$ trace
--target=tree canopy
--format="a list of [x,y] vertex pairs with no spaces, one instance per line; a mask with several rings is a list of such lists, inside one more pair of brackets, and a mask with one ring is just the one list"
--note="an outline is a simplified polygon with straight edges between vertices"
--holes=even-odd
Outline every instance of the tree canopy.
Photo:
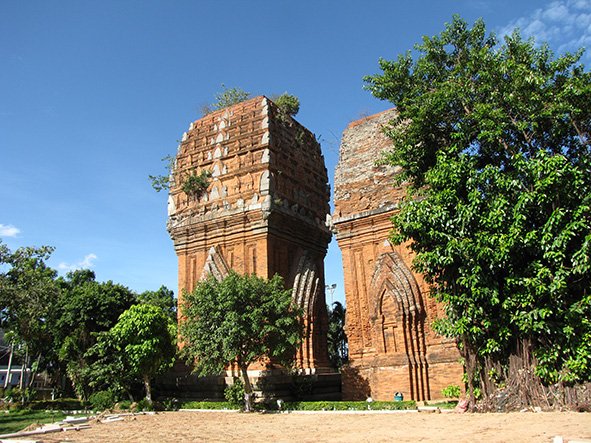
[[137,301],[135,294],[127,288],[111,281],[105,282],[96,282],[94,272],[87,270],[77,270],[67,274],[65,279],[60,277],[59,282],[61,289],[59,299],[53,316],[52,327],[52,334],[54,338],[54,344],[60,362],[69,377],[76,392],[80,397],[87,398],[90,393],[90,381],[85,375],[89,374],[88,367],[92,361],[87,358],[86,353],[97,341],[98,334],[108,330],[115,325],[120,315]]
[[[139,380],[153,375],[166,364],[157,364],[155,360],[169,361],[170,351],[174,354],[176,334],[167,329],[177,320],[174,293],[163,286],[156,291],[147,291],[139,295],[121,285],[111,282],[97,282],[93,271],[86,269],[72,271],[61,277],[46,264],[54,248],[48,247],[23,247],[12,251],[0,241],[0,326],[6,333],[5,337],[12,346],[13,353],[20,358],[20,363],[32,368],[33,373],[28,382],[32,384],[36,370],[46,370],[52,378],[52,386],[68,391],[65,381],[69,380],[75,393],[83,399],[100,390],[108,390],[117,396],[126,393],[130,395]],[[121,350],[136,343],[132,340],[142,340],[143,357],[149,361],[150,349],[157,353],[149,364],[139,360],[138,353]],[[141,304],[132,311],[134,323],[129,319],[131,313],[123,318],[127,326],[120,325],[116,335],[110,335],[111,329],[122,321],[120,315],[136,304]],[[167,330],[167,346],[161,344],[162,328]],[[133,330],[133,337],[125,338],[122,330]],[[135,329],[136,323],[144,326]]]
[[438,331],[457,338],[464,356],[472,402],[479,388],[489,401],[497,391],[533,393],[524,402],[538,402],[546,384],[583,382],[591,379],[591,230],[591,154],[589,132],[591,128],[591,76],[579,62],[582,52],[555,57],[547,45],[537,46],[533,40],[523,40],[517,30],[499,43],[480,19],[471,28],[457,15],[439,36],[426,37],[415,48],[415,57],[410,51],[393,61],[379,60],[382,74],[366,77],[366,86],[376,97],[394,102],[399,113],[386,132],[394,143],[383,161],[404,167],[399,179],[409,183],[409,196],[394,219],[393,242],[409,242],[416,255],[414,266],[432,285],[432,294],[446,306],[448,318],[437,321]]
[[[249,365],[266,357],[285,364],[293,359],[301,337],[300,312],[292,302],[291,291],[285,289],[282,278],[277,275],[268,280],[252,275],[240,275],[232,270],[229,275],[220,281],[211,276],[196,285],[194,291],[183,295],[181,307],[180,338],[183,345],[182,353],[189,363],[195,365],[194,370],[200,375],[219,375],[230,363],[235,363],[241,372],[246,394],[252,394],[252,388],[247,373]],[[250,410],[251,406],[247,400],[246,409]]]
[[[6,333],[5,337],[11,345],[11,352],[19,356],[23,364],[33,366],[33,373],[41,366],[50,364],[53,358],[51,334],[51,323],[50,319],[58,299],[59,290],[55,281],[56,271],[48,267],[45,263],[54,249],[47,246],[38,248],[30,247],[19,248],[15,251],[11,251],[6,245],[0,242],[0,326]],[[31,365],[31,357],[35,359]],[[21,377],[21,384],[25,381]]]
[[149,304],[139,304],[131,307],[122,313],[114,327],[110,329],[107,339],[113,343],[117,351],[121,353],[125,372],[141,377],[144,383],[147,401],[152,401],[151,378],[172,366],[176,352],[176,325],[161,307]]
[[177,320],[177,301],[174,295],[174,291],[170,290],[165,286],[161,286],[157,291],[144,291],[137,296],[138,301],[141,303],[160,307],[169,317],[175,324]]

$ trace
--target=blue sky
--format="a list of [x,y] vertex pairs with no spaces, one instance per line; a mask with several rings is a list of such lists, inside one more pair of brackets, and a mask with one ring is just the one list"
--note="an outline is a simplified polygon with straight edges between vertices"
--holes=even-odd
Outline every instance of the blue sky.
[[[166,229],[166,195],[153,191],[146,176],[163,172],[162,156],[175,153],[177,142],[191,121],[200,117],[200,106],[212,101],[221,84],[240,87],[254,94],[272,95],[287,91],[300,97],[301,107],[297,119],[320,137],[332,184],[342,131],[350,121],[391,107],[363,90],[362,76],[377,73],[379,56],[390,60],[419,42],[422,36],[438,34],[456,12],[471,23],[482,16],[489,30],[503,34],[518,25],[524,33],[549,42],[557,53],[591,45],[591,0],[527,1],[504,0],[360,1],[286,0],[167,1],[163,0],[41,1],[0,0],[0,239],[10,247],[50,245],[56,248],[49,264],[63,273],[82,266],[94,269],[100,281],[112,280],[138,291],[157,288],[163,284],[177,291],[176,255]],[[326,262],[327,283],[337,283],[334,300],[344,300],[340,255],[333,239]]]

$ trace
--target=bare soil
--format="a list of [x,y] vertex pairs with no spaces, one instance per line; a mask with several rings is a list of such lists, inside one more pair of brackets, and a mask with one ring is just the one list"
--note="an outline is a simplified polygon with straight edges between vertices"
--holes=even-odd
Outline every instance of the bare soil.
[[591,440],[591,413],[564,412],[475,414],[415,412],[411,413],[294,413],[272,414],[254,413],[198,412],[180,411],[127,417],[122,421],[107,423],[93,423],[90,429],[34,436],[27,438],[45,442],[231,442],[239,441],[300,442],[480,442],[551,442],[555,436],[562,436],[565,442],[572,440]]

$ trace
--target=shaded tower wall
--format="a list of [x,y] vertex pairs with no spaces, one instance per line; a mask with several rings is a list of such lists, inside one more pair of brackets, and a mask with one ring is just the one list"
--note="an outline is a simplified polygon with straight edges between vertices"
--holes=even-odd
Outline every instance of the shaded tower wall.
[[330,190],[323,156],[314,135],[291,117],[283,113],[266,97],[261,96],[214,112],[192,123],[182,138],[176,158],[175,177],[193,172],[209,171],[211,175],[208,189],[199,199],[185,194],[178,183],[171,186],[168,205],[169,217],[167,226],[178,257],[179,301],[184,290],[191,291],[199,280],[211,273],[220,279],[231,269],[244,274],[254,274],[267,278],[277,273],[283,277],[288,288],[293,288],[293,297],[305,311],[305,339],[297,357],[298,366],[311,372],[328,367],[326,343],[327,317],[324,290],[324,260],[331,235],[326,223],[329,207]]
[[343,399],[363,399],[370,395],[377,400],[392,400],[395,392],[403,392],[405,399],[424,400],[442,397],[441,390],[450,384],[460,384],[463,370],[459,362],[459,353],[454,343],[435,334],[430,327],[434,319],[444,315],[440,306],[428,295],[429,289],[422,276],[411,271],[412,255],[408,245],[393,246],[388,240],[392,225],[390,220],[406,193],[404,186],[394,187],[392,178],[400,171],[400,167],[376,166],[376,160],[391,143],[381,130],[395,114],[394,109],[351,123],[344,132],[335,177],[335,211],[333,218],[337,241],[342,252],[347,313],[346,320],[350,362],[343,370]]

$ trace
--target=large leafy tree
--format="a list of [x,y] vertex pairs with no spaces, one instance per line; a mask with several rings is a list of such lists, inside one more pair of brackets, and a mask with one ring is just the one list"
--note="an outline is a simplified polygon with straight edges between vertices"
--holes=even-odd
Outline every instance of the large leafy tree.
[[162,308],[148,304],[140,304],[131,307],[121,314],[117,323],[102,340],[112,343],[121,354],[125,372],[141,378],[144,384],[147,401],[152,401],[151,378],[172,366],[176,352],[176,325]]
[[197,285],[193,292],[184,294],[181,306],[180,338],[183,345],[182,352],[189,363],[195,365],[195,372],[201,375],[219,375],[230,363],[235,363],[240,370],[245,389],[247,411],[252,410],[252,388],[247,372],[249,365],[264,358],[270,358],[286,364],[293,359],[298,345],[301,339],[300,311],[293,305],[291,291],[285,289],[282,278],[277,275],[268,280],[252,275],[240,275],[232,271],[227,277],[220,281],[211,276]]
[[58,288],[55,282],[56,272],[45,264],[54,248],[49,247],[22,247],[12,252],[5,244],[0,242],[0,327],[5,330],[13,345],[20,345],[22,360],[28,360],[33,357],[33,365],[35,369],[49,364],[53,355],[51,351],[51,340],[49,318],[58,300]]
[[108,330],[116,324],[120,315],[126,310],[136,303],[135,293],[123,286],[110,281],[104,282],[96,282],[94,272],[87,270],[78,270],[70,273],[64,278],[57,279],[61,289],[59,300],[53,316],[52,325],[55,347],[58,351],[59,360],[65,367],[66,372],[77,394],[82,397],[87,398],[90,392],[90,380],[85,376],[89,362],[85,354],[90,348],[96,344],[98,334]]
[[137,296],[138,301],[143,304],[158,306],[169,316],[172,321],[177,322],[177,301],[174,296],[174,292],[165,286],[161,286],[157,291],[144,291]]
[[399,113],[387,132],[394,142],[384,161],[404,167],[399,179],[409,181],[409,196],[394,219],[394,242],[409,241],[416,254],[414,265],[432,284],[432,294],[446,306],[448,318],[437,323],[440,331],[457,338],[465,358],[469,391],[474,404],[474,388],[481,388],[489,401],[500,387],[526,404],[540,402],[545,395],[544,384],[585,382],[591,379],[591,151],[590,146],[591,112],[591,76],[578,61],[582,52],[555,57],[546,45],[538,46],[531,40],[523,40],[517,31],[500,42],[486,31],[483,21],[477,21],[471,28],[457,16],[439,36],[425,37],[413,56],[410,52],[393,61],[379,60],[383,73],[365,78],[369,89],[376,97],[394,102]]

